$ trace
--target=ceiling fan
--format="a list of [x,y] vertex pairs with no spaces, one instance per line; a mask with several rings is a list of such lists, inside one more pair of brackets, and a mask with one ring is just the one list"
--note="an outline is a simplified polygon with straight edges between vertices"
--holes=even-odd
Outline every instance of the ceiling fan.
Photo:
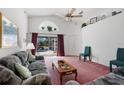
[[63,14],[56,13],[56,16],[62,17],[63,18],[67,21],[72,21],[73,18],[80,18],[84,16],[82,15],[83,13],[82,9],[78,14],[75,14],[76,10],[76,8],[72,8],[70,9],[69,9],[67,14],[65,15],[61,15]]

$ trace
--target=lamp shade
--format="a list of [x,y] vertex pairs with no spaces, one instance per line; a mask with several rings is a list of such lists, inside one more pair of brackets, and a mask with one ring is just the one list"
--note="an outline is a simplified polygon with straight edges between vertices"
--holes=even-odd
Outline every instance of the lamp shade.
[[34,44],[32,43],[28,43],[26,48],[29,49],[35,49]]

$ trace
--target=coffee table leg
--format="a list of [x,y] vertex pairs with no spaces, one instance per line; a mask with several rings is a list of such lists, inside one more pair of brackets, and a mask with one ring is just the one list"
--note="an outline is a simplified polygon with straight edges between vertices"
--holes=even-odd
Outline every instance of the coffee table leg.
[[54,71],[54,64],[52,62],[52,68]]
[[62,84],[62,75],[60,75],[60,84]]
[[75,73],[75,80],[77,80],[77,70]]

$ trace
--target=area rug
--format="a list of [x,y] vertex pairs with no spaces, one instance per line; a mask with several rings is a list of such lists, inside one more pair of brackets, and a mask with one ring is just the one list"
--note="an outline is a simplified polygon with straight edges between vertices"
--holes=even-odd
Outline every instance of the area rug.
[[[53,71],[52,66],[52,61],[56,60],[60,60],[60,59],[64,60],[72,65],[76,68],[77,68],[78,76],[77,75],[77,80],[80,84],[84,84],[93,80],[108,73],[109,73],[109,67],[93,62],[88,62],[90,61],[84,62],[82,61],[84,60],[79,60],[79,58],[77,57],[60,57],[50,56],[46,56],[45,58],[45,62],[48,68],[51,78],[52,84],[55,85],[60,85],[60,79],[59,74],[55,68]],[[64,85],[67,81],[76,79],[73,77],[75,76],[73,73],[72,75],[68,75],[63,77],[62,84]]]

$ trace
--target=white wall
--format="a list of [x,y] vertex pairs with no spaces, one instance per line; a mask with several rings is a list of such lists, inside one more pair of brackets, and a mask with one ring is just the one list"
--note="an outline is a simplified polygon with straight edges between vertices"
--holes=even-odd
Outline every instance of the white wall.
[[16,52],[21,50],[25,50],[26,48],[26,42],[24,42],[24,39],[26,39],[27,25],[27,15],[25,14],[23,9],[18,9],[14,8],[8,9],[10,8],[2,8],[1,7],[0,12],[3,12],[1,13],[5,15],[3,16],[5,16],[13,22],[19,27],[19,47],[11,48],[3,49],[5,48],[2,49],[1,47],[0,52],[0,58],[5,56]]
[[[27,18],[29,19],[28,24],[29,22],[29,32],[34,32],[46,34],[64,34],[64,39],[65,51],[65,55],[79,55],[79,48],[77,48],[81,42],[81,37],[78,35],[81,35],[81,22],[77,21],[79,22],[73,22],[75,21],[70,22],[66,22],[63,18],[59,18],[55,16],[49,16],[43,17],[36,16],[32,17]],[[39,30],[38,28],[39,26],[43,21],[50,21],[54,23],[58,26],[59,30],[60,31],[50,32],[44,32]]]
[[124,47],[124,19],[123,21],[124,17],[124,13],[123,13],[116,15],[112,17],[105,19],[94,24],[88,26],[82,29],[82,31],[83,47],[87,45],[92,47],[92,50],[93,60],[97,62],[105,65],[109,65],[109,61],[116,58],[116,54],[117,48],[122,47]]

